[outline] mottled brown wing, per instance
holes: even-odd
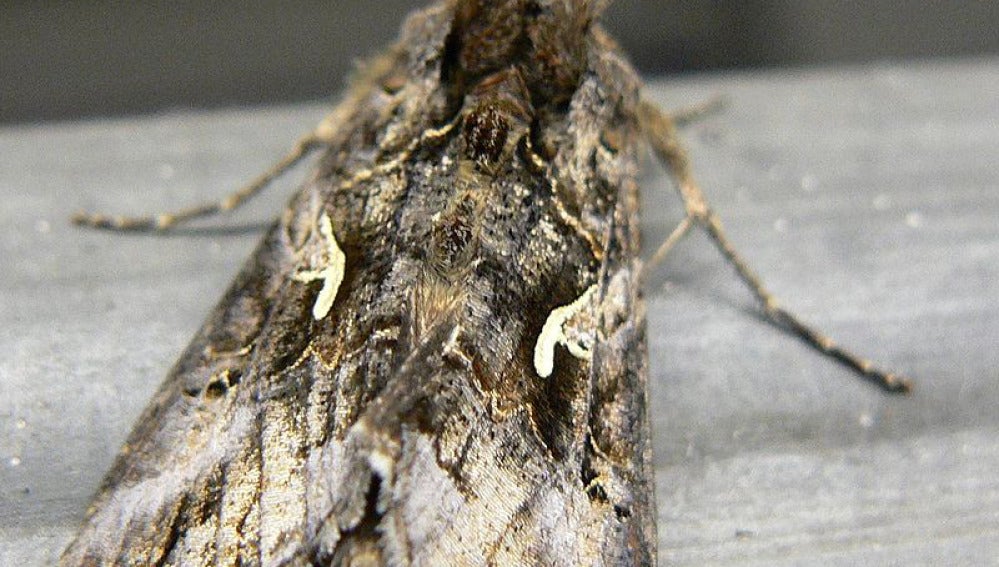
[[[266,408],[254,385],[269,362],[260,359],[258,345],[282,310],[296,309],[296,298],[286,281],[291,259],[285,255],[280,230],[271,230],[179,361],[138,422],[89,510],[85,526],[61,558],[64,565],[104,565],[209,564],[204,561],[186,561],[187,557],[215,548],[220,557],[256,556],[261,542],[257,529],[259,519],[272,504],[262,498],[270,488],[265,481],[263,459],[267,446]]]
[[[273,230],[183,357],[136,428],[89,513],[86,526],[62,558],[63,565],[219,565],[348,564],[366,557],[386,565],[649,564],[652,531],[647,434],[645,423],[643,322],[628,271],[607,278],[602,319],[617,323],[596,347],[592,370],[557,373],[555,380],[574,381],[588,374],[593,383],[589,398],[574,396],[567,400],[589,418],[573,435],[575,449],[558,459],[539,414],[559,422],[573,418],[567,407],[519,408],[499,416],[469,370],[449,362],[444,354],[452,325],[442,323],[398,368],[391,382],[370,403],[341,408],[328,393],[337,387],[335,375],[315,355],[280,360],[282,354],[306,352],[307,337],[275,333],[284,318],[307,318],[312,300],[287,288],[288,259],[277,257]],[[332,412],[361,415],[340,439],[322,430]],[[628,424],[614,421],[628,415]]]

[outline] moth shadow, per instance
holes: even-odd
[[[713,268],[707,267],[687,273],[672,274],[670,278],[664,281],[653,293],[660,295],[665,293],[672,288],[708,301],[712,304],[745,317],[755,323],[764,325],[768,329],[775,330],[794,339],[801,339],[793,330],[770,318],[765,314],[762,308],[748,291],[739,289],[738,282],[725,282],[721,276],[712,273]],[[703,281],[716,281],[715,285],[704,285]]]

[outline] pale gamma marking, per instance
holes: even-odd
[[[332,307],[338,291],[344,277],[345,263],[346,258],[336,239],[333,229],[332,222],[328,214],[324,213],[320,219],[320,232],[327,242],[328,248],[328,263],[322,270],[313,270],[300,272],[293,277],[296,281],[309,282],[319,279],[323,280],[323,285],[313,306],[312,313],[315,320],[320,320],[326,316]]]
[[[570,353],[577,358],[585,360],[591,360],[591,352],[586,346],[570,340],[565,334],[563,327],[567,321],[585,308],[598,285],[594,284],[587,289],[582,295],[570,304],[555,308],[548,317],[537,340],[534,353],[534,365],[539,377],[546,378],[553,372],[555,347],[559,344],[566,346]]]

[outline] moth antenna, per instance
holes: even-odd
[[[677,186],[686,210],[686,215],[653,255],[639,276],[640,282],[649,270],[662,261],[675,244],[695,226],[703,228],[717,247],[758,300],[764,315],[773,323],[797,335],[818,351],[853,369],[888,392],[908,393],[912,387],[911,381],[904,377],[878,368],[870,361],[841,347],[820,331],[802,321],[799,317],[783,308],[733,246],[723,229],[719,219],[707,202],[693,176],[687,154],[679,140],[675,119],[644,99],[640,105],[639,114],[645,133],[655,153],[666,165]]]
[[[277,162],[246,185],[231,193],[219,201],[212,203],[206,203],[175,211],[146,216],[122,216],[83,212],[78,212],[72,215],[71,220],[74,224],[92,228],[120,231],[144,231],[159,232],[167,230],[180,223],[233,210],[244,204],[251,198],[262,192],[272,181],[306,157],[314,150],[327,144],[331,133],[326,119],[317,128],[297,141],[291,150]]]

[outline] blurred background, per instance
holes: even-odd
[[[427,2],[395,0],[306,0],[291,2],[272,0],[216,1],[195,0],[114,2],[110,1],[4,0],[0,8],[0,123],[31,122],[98,116],[142,114],[177,108],[253,105],[330,98],[343,87],[352,64],[393,39],[406,12]],[[742,2],[687,0],[681,2],[618,0],[611,7],[604,21],[629,52],[637,66],[648,75],[722,69],[823,65],[889,59],[904,59],[999,53],[999,1],[867,0],[834,3],[827,0],[761,0]]]

